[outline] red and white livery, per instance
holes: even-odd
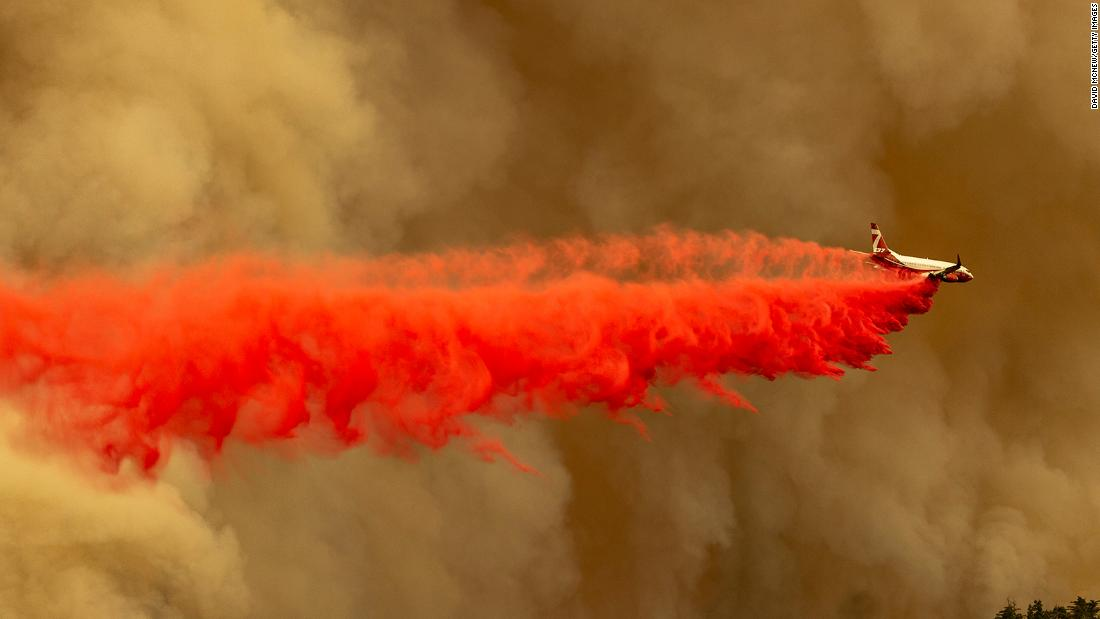
[[[868,261],[877,268],[887,269],[904,274],[923,275],[929,278],[950,283],[964,283],[973,280],[973,275],[966,267],[962,266],[961,259],[958,255],[955,263],[908,256],[898,254],[889,248],[877,224],[871,223],[871,232],[872,250],[870,254],[862,252],[854,252],[868,257]]]

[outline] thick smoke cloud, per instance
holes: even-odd
[[[464,450],[432,452],[415,463],[378,457],[366,450],[346,452],[331,460],[289,460],[231,451],[223,462],[225,479],[215,485],[213,500],[228,521],[236,523],[242,550],[257,558],[246,563],[245,575],[253,590],[255,616],[279,617],[376,615],[409,617],[575,615],[578,609],[572,599],[579,577],[564,517],[570,494],[570,478],[549,435],[534,424],[521,428],[500,430],[503,439],[541,472],[539,476],[520,474],[510,467],[475,464]]]
[[[152,487],[100,488],[22,445],[5,452],[0,499],[10,537],[0,608],[19,615],[163,616],[548,615],[909,617],[990,615],[1005,598],[1099,596],[1094,528],[1100,489],[1093,458],[1099,400],[1089,344],[1100,288],[1095,275],[1100,117],[1087,110],[1087,4],[1072,2],[798,3],[518,3],[170,2],[18,3],[0,8],[0,255],[19,266],[56,271],[81,263],[123,264],[251,248],[348,252],[429,249],[573,232],[642,230],[662,221],[710,231],[732,226],[860,248],[867,219],[880,218],[895,249],[936,256],[963,252],[979,279],[941,294],[937,309],[891,340],[896,352],[874,373],[823,383],[737,384],[762,412],[748,416],[673,390],[669,416],[650,420],[651,443],[596,416],[500,429],[512,449],[544,474],[535,478],[447,451],[408,462],[355,451],[332,459],[279,460],[241,448],[209,479],[191,462]]]
[[[955,3],[942,0],[908,5],[862,1],[876,60],[892,93],[900,105],[907,128],[917,131],[929,131],[957,124],[967,115],[1003,97],[1012,86],[1025,48],[1024,9],[1021,2],[987,2]]]
[[[5,550],[0,558],[0,615],[15,617],[215,617],[242,616],[249,607],[249,592],[243,578],[241,549],[232,530],[204,520],[200,512],[185,500],[185,494],[201,506],[206,491],[195,473],[195,463],[182,455],[165,477],[187,480],[184,484],[159,483],[149,486],[122,479],[107,480],[74,475],[65,462],[55,461],[11,446],[8,439],[17,433],[12,410],[4,409],[4,446],[0,448],[0,496],[4,497],[0,509],[0,542]]]
[[[121,260],[169,252],[194,252],[230,245],[274,242],[325,248],[337,238],[335,174],[363,147],[374,116],[369,105],[358,99],[338,39],[301,28],[283,9],[258,0],[227,5],[218,2],[14,4],[0,12],[0,30],[3,34],[4,150],[0,190],[7,212],[2,229],[7,257],[33,265],[69,259]]]

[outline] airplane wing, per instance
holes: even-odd
[[[958,253],[957,256],[957,260],[955,264],[945,269],[930,274],[930,276],[940,278],[945,277],[950,274],[955,272],[962,268],[961,257]]]

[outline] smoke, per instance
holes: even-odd
[[[232,530],[211,525],[185,501],[175,486],[163,483],[112,488],[105,480],[76,476],[67,464],[11,448],[7,439],[15,431],[13,410],[4,410],[4,444],[0,451],[4,473],[0,483],[0,494],[4,499],[0,514],[3,575],[0,579],[0,612],[7,616],[32,617],[61,616],[108,617],[212,617],[241,616],[248,609],[249,597],[243,578],[239,547]],[[181,458],[166,477],[195,478]],[[201,498],[201,484],[196,487]]]
[[[936,311],[889,341],[897,354],[876,361],[879,371],[832,381],[738,382],[736,388],[762,412],[747,416],[680,388],[661,393],[671,415],[646,417],[652,443],[585,413],[567,423],[478,424],[543,474],[523,475],[447,447],[412,461],[379,458],[368,449],[284,461],[231,442],[211,482],[197,469],[171,472],[189,453],[174,449],[158,482],[103,489],[20,441],[1,477],[4,504],[23,509],[6,555],[25,561],[9,571],[0,601],[11,614],[201,615],[330,616],[606,615],[915,617],[991,615],[1004,598],[1099,596],[1093,526],[1100,489],[1092,456],[1098,400],[1089,345],[1096,303],[1096,116],[1087,109],[1087,4],[1069,2],[879,3],[525,3],[181,2],[11,4],[0,9],[0,255],[15,266],[47,271],[68,282],[87,263],[132,269],[124,284],[140,288],[140,263],[202,262],[225,251],[309,252],[417,251],[495,245],[517,233],[539,239],[579,232],[639,232],[661,222],[700,230],[751,229],[853,248],[864,244],[864,222],[878,219],[897,250],[940,258],[961,252],[978,279],[940,294]],[[62,595],[20,596],[71,573],[87,584],[79,606],[53,607]],[[484,275],[444,265],[416,277],[473,285]],[[156,515],[156,536],[116,515],[124,502]],[[67,555],[42,554],[29,542],[43,523]],[[80,545],[81,531],[112,533],[103,546]],[[81,526],[54,526],[50,514],[71,514]],[[19,498],[57,487],[46,503]]]
[[[297,617],[308,615],[353,616],[363,612],[420,617],[485,615],[524,616],[545,612],[566,615],[578,612],[573,597],[579,577],[568,536],[565,512],[570,492],[569,472],[561,465],[555,444],[534,419],[517,428],[494,426],[492,431],[540,472],[538,476],[523,474],[506,465],[483,465],[461,450],[448,449],[423,455],[415,464],[401,459],[381,458],[364,449],[346,451],[331,460],[301,459],[294,461],[229,447],[219,462],[225,467],[212,499],[229,522],[248,523],[237,532],[243,549],[264,560],[247,562],[245,574],[255,593],[253,613],[264,616]],[[327,592],[319,596],[321,582]]]
[[[929,131],[958,123],[964,115],[1004,96],[1014,83],[1016,66],[1023,54],[1026,35],[1022,25],[1024,11],[1020,2],[976,2],[963,4],[939,2],[905,6],[863,2],[878,62],[893,94],[901,104],[906,126],[917,131]]]

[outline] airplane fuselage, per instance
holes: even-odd
[[[930,276],[941,281],[952,283],[962,283],[971,281],[974,277],[966,267],[962,267],[950,273],[943,273],[955,264],[950,262],[902,255],[889,250],[885,251],[878,251],[872,254],[861,252],[854,252],[868,257],[869,261],[875,266],[899,272]]]

